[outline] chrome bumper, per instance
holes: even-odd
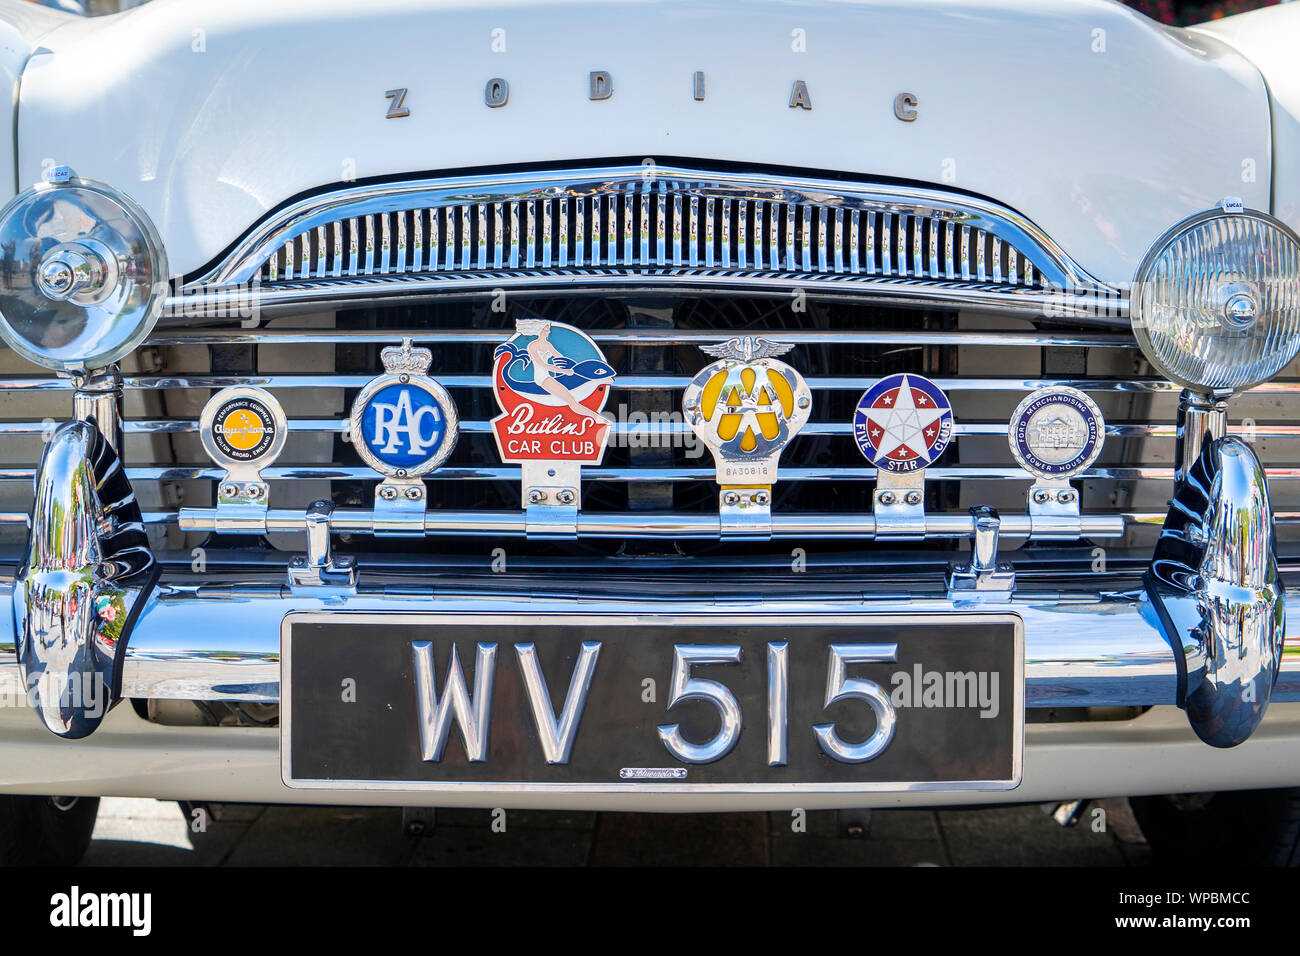
[[[687,591],[653,587],[618,592],[610,582],[576,572],[565,579],[521,580],[513,587],[484,575],[451,578],[364,570],[355,587],[290,587],[282,565],[258,574],[244,566],[224,584],[198,580],[180,569],[153,585],[146,575],[154,560],[114,563],[113,555],[140,557],[132,514],[122,501],[105,500],[105,484],[87,484],[93,445],[84,422],[62,426],[39,472],[28,559],[9,590],[15,611],[11,644],[19,658],[0,667],[0,690],[10,702],[21,699],[37,668],[55,661],[68,675],[84,666],[105,677],[117,698],[163,698],[277,702],[280,697],[280,622],[294,611],[444,614],[461,623],[511,611],[537,617],[652,619],[667,615],[731,615],[742,605],[748,617],[796,620],[971,611],[973,603],[959,594],[916,590],[880,595],[871,585],[810,597],[811,586],[792,591],[742,579],[746,593],[701,596],[697,587]],[[1175,704],[1185,707],[1199,736],[1217,747],[1240,743],[1256,728],[1270,699],[1300,700],[1300,653],[1288,661],[1283,652],[1285,597],[1278,576],[1264,474],[1249,447],[1231,438],[1206,441],[1201,472],[1184,481],[1174,504],[1145,587],[1093,591],[1078,577],[1070,590],[1036,591],[1024,582],[1013,592],[981,595],[979,610],[1018,614],[1026,623],[1026,706],[1038,708]],[[100,618],[76,614],[65,596],[56,613],[46,613],[51,568],[88,584],[92,605],[107,589],[127,590],[130,606],[107,655]],[[84,707],[58,707],[32,697],[45,725],[62,736],[85,736],[103,720]],[[75,501],[82,520],[54,522]]]

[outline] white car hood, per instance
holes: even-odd
[[[1256,68],[1211,35],[1167,30],[1109,0],[865,0],[794,5],[778,1],[675,0],[663,3],[586,0],[480,4],[461,0],[224,0],[220,3],[156,0],[124,15],[69,23],[43,38],[22,75],[18,122],[18,184],[35,183],[52,162],[124,190],[150,213],[163,237],[173,273],[191,275],[211,264],[267,212],[304,192],[351,180],[531,163],[631,159],[718,161],[913,181],[980,194],[1011,206],[1040,226],[1091,274],[1109,283],[1127,283],[1151,241],[1176,221],[1234,194],[1254,208],[1269,209],[1270,102]],[[484,84],[495,76],[510,81],[509,103],[494,110],[484,104]],[[615,94],[605,101],[588,99],[588,73],[609,71]],[[920,100],[918,120],[906,124],[894,116],[894,98],[905,90]],[[408,117],[388,120],[385,91],[407,87]],[[806,82],[813,110],[789,107],[794,81]],[[705,72],[706,99],[694,100],[692,76]]]

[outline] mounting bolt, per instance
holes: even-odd
[[[797,400],[797,406],[800,408],[808,408],[811,403],[810,397],[802,394]]]
[[[559,490],[556,494],[556,498],[559,503],[563,505],[569,505],[574,503],[576,496],[573,490],[567,488]]]
[[[770,500],[770,494],[765,491],[759,491],[752,494],[752,499],[756,505],[767,505]]]
[[[380,487],[379,492],[380,496],[385,500],[391,501],[396,499],[399,491],[394,487],[385,485]]]
[[[225,497],[233,497],[237,495],[238,491],[237,485],[230,483],[226,483],[221,486],[221,495]]]
[[[527,499],[530,504],[538,504],[543,502],[546,500],[547,496],[546,492],[539,489],[530,489],[527,494]]]
[[[1051,492],[1045,489],[1037,489],[1033,491],[1033,501],[1040,504],[1047,503],[1052,497]]]
[[[921,502],[921,492],[914,490],[907,492],[905,496],[905,503],[909,505],[919,505]]]
[[[410,500],[419,500],[423,497],[424,491],[423,486],[408,486],[405,491],[405,497]]]
[[[885,505],[893,505],[896,501],[896,497],[893,491],[882,491],[877,493],[877,498],[880,504]]]
[[[1057,492],[1057,500],[1059,503],[1066,504],[1074,501],[1076,497],[1076,492],[1072,489],[1063,489]]]
[[[724,504],[731,506],[739,505],[740,498],[739,494],[733,491],[731,491],[724,493],[723,498]]]
[[[246,493],[250,499],[256,499],[261,497],[263,492],[263,486],[256,483],[252,483],[247,486]]]

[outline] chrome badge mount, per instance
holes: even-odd
[[[442,385],[427,375],[432,361],[431,350],[413,347],[411,338],[404,338],[400,346],[390,346],[381,351],[384,373],[368,382],[355,399],[350,416],[350,435],[357,452],[370,467],[386,477],[375,491],[376,534],[422,535],[427,493],[421,477],[443,464],[455,448],[459,431],[459,416],[453,400]]]
[[[581,465],[601,463],[612,425],[602,414],[616,373],[593,340],[576,327],[540,318],[518,318],[514,335],[495,349],[493,363],[493,391],[502,414],[492,420],[491,426],[502,461],[522,465],[522,500],[530,536],[575,536],[580,499]]]
[[[1018,464],[1036,479],[1028,492],[1029,513],[1040,523],[1062,521],[1068,526],[1061,529],[1062,534],[1071,533],[1080,513],[1079,494],[1068,481],[1090,467],[1100,454],[1105,440],[1105,421],[1097,404],[1084,392],[1067,386],[1051,386],[1035,390],[1022,401],[1012,414],[1008,430],[1009,447]]]
[[[853,434],[862,453],[877,470],[876,488],[873,495],[873,511],[878,539],[923,537],[925,533],[924,490],[925,469],[940,457],[950,442],[954,432],[952,404],[939,386],[924,376],[900,372],[880,379],[863,394],[854,413]]]
[[[698,372],[686,387],[682,401],[685,420],[713,454],[720,491],[721,530],[725,536],[766,537],[771,534],[771,491],[778,478],[779,455],[808,420],[812,404],[810,389],[799,371],[777,358],[794,347],[755,336],[741,336],[715,346],[700,346],[705,353],[718,358]]]

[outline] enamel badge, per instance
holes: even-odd
[[[279,403],[268,391],[248,385],[222,389],[207,402],[200,416],[200,436],[204,449],[216,464],[225,469],[226,475],[218,484],[218,504],[254,504],[265,507],[267,487],[260,474],[261,469],[270,466],[280,454],[287,438],[287,420]]]
[[[942,390],[927,378],[915,374],[905,373],[891,375],[881,379],[863,394],[854,413],[853,433],[862,454],[880,470],[897,473],[906,473],[926,468],[944,452],[953,435],[953,416],[951,404]]]
[[[386,477],[377,492],[378,501],[408,500],[423,512],[424,487],[419,478],[437,468],[450,456],[458,440],[459,418],[455,404],[443,385],[428,376],[433,354],[426,348],[415,348],[407,337],[400,347],[390,346],[380,352],[385,372],[368,382],[356,397],[350,415],[351,439],[359,455],[370,467]]]
[[[1104,443],[1105,423],[1100,409],[1090,397],[1080,390],[1063,386],[1040,388],[1025,398],[1012,414],[1008,431],[1009,444],[1013,455],[1022,468],[1037,478],[1051,480],[1068,479],[1086,470],[1098,457]]]
[[[537,318],[517,319],[515,335],[495,349],[492,375],[494,394],[502,413],[490,422],[502,461],[523,465],[524,506],[552,504],[575,508],[578,504],[580,466],[601,463],[612,424],[601,414],[609,396],[615,373],[593,340],[573,326]]]
[[[770,507],[770,487],[777,481],[780,454],[810,417],[812,401],[808,386],[799,371],[777,358],[794,347],[759,337],[744,336],[731,339],[721,345],[701,347],[707,354],[718,357],[693,377],[683,393],[683,412],[688,424],[714,455],[717,481],[722,487],[721,502],[725,528],[727,512],[747,508],[767,511]]]

